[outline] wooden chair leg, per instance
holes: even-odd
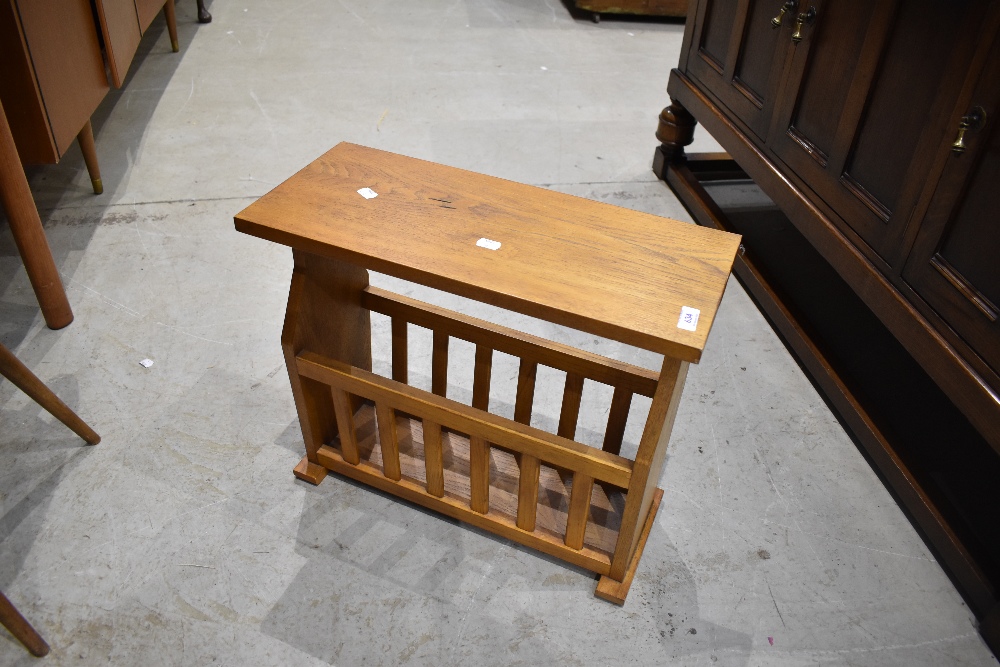
[[[96,152],[96,148],[91,121],[88,119],[86,123],[79,133],[77,137],[92,183],[94,193],[99,195],[103,193],[103,186]]]
[[[49,646],[38,633],[24,618],[4,594],[0,592],[0,622],[14,637],[20,641],[31,654],[37,657],[42,657],[49,653]]]
[[[172,52],[179,52],[179,44],[177,32],[176,19],[174,0],[166,0],[163,7],[171,43]]]
[[[9,225],[30,282],[37,298],[47,325],[53,329],[63,328],[72,322],[73,315],[28,185],[3,107],[0,102],[0,199],[7,214]]]
[[[65,425],[85,440],[88,444],[95,445],[100,442],[100,436],[95,432],[63,402],[40,380],[4,346],[0,343],[0,373]]]
[[[210,23],[212,20],[212,16],[206,9],[204,4],[204,0],[197,0],[198,19],[199,23]]]

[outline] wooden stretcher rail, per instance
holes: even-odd
[[[500,351],[529,361],[538,363],[647,397],[653,397],[660,374],[656,372],[561,344],[383,290],[369,286],[362,293],[362,305],[369,310],[393,317],[395,321],[404,321],[435,331],[435,348],[446,344],[444,337],[451,336],[491,349]],[[400,332],[400,324],[393,324],[394,360],[397,340],[401,337],[405,340],[405,334]]]
[[[334,388],[334,403],[341,406],[338,410],[338,429],[351,421],[347,418],[340,419],[341,411],[347,413],[349,401],[344,396],[338,400],[336,390],[364,398],[392,409],[401,411],[468,435],[472,441],[481,440],[596,480],[606,482],[621,488],[628,488],[632,474],[633,462],[625,458],[482,411],[310,352],[303,352],[296,357],[296,370],[300,375]],[[349,452],[350,443],[344,452],[349,464],[356,455]],[[342,442],[352,443],[352,436],[342,433]]]
[[[473,511],[463,501],[449,496],[437,497],[428,493],[422,486],[406,478],[396,481],[386,478],[377,466],[364,461],[357,465],[347,463],[335,448],[323,445],[318,452],[318,460],[325,468],[454,518],[520,543],[601,575],[607,575],[610,569],[610,560],[607,554],[584,546],[579,549],[568,547],[556,536],[539,531],[534,532],[523,530],[507,516],[499,512],[489,511],[484,514]]]

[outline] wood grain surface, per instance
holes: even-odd
[[[686,360],[698,362],[716,313],[739,243],[739,236],[342,142],[234,217],[237,230],[313,253],[341,259],[378,271]],[[682,305],[701,311],[695,332],[677,327]],[[497,251],[475,245],[481,237],[502,243]],[[356,191],[367,186],[379,194],[368,200]]]

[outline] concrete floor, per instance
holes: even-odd
[[[212,25],[195,24],[193,0],[177,5],[182,51],[173,55],[160,19],[143,41],[125,89],[110,94],[94,118],[106,194],[92,196],[78,149],[72,149],[60,165],[28,173],[77,320],[61,332],[45,329],[7,228],[0,228],[0,339],[104,436],[100,446],[89,448],[6,382],[0,383],[0,586],[53,646],[45,664],[98,665],[996,665],[958,592],[736,281],[731,281],[702,363],[691,369],[661,486],[667,491],[628,602],[622,609],[593,598],[594,578],[582,571],[331,476],[316,488],[292,478],[303,447],[278,343],[291,266],[289,250],[234,232],[232,215],[339,141],[347,140],[679,219],[688,216],[649,168],[669,68],[679,59],[681,24],[573,19],[559,0],[348,0],[298,3],[214,0]],[[376,283],[658,369],[656,356],[376,276]],[[608,397],[590,387],[585,394],[581,438],[599,443]],[[541,376],[534,423],[550,429],[559,414],[559,377]],[[506,359],[494,373],[493,410],[509,415],[517,370]],[[429,385],[429,340],[415,337],[411,376],[419,387]],[[0,663],[34,663],[6,633],[0,632]],[[376,370],[388,370],[388,328],[375,321]],[[451,397],[467,398],[472,380],[452,373]],[[637,405],[626,436],[634,451],[643,405]],[[700,131],[694,149],[716,145]]]

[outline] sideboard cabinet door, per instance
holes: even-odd
[[[1000,374],[1000,215],[997,210],[998,192],[1000,185],[1000,84],[1000,39],[997,39],[978,86],[967,109],[960,110],[952,118],[951,131],[941,149],[951,152],[917,236],[903,274],[909,284],[975,352],[995,373]],[[956,139],[961,116],[974,112],[984,116],[982,127],[967,131],[963,138],[967,150],[959,155],[949,150]]]
[[[928,174],[933,155],[945,135],[945,121],[952,110],[975,50],[977,34],[987,3],[970,0],[905,0],[878,2],[867,0],[819,0],[807,3],[816,9],[813,21],[805,26],[781,93],[782,107],[777,109],[768,142],[775,156],[797,174],[846,222],[848,233],[891,266],[898,266],[904,258],[903,235],[908,218]]]
[[[766,133],[784,60],[791,44],[793,13],[787,11],[780,27],[776,28],[771,24],[783,5],[783,0],[709,0],[699,3],[697,15],[687,19],[695,21],[694,39],[686,69],[693,76],[754,133],[762,140]]]

